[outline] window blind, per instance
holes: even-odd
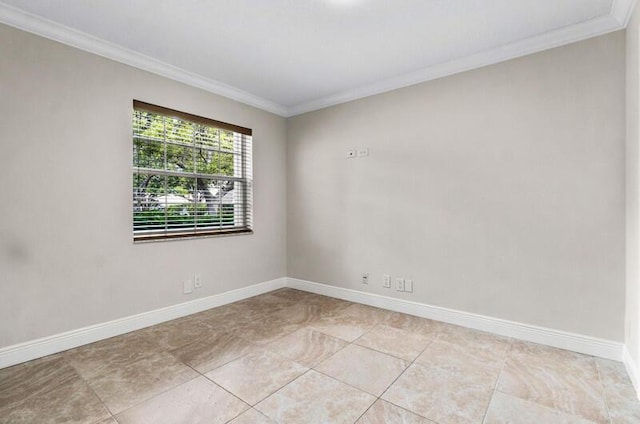
[[[134,100],[133,107],[133,232],[136,241],[252,232],[252,133],[250,129]]]

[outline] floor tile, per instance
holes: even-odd
[[[428,367],[439,367],[444,369],[465,371],[470,373],[482,371],[486,373],[489,380],[494,385],[498,377],[511,343],[511,339],[466,329],[456,331],[452,333],[442,333],[437,335],[420,356],[416,359],[416,363]]]
[[[257,405],[256,408],[280,424],[324,424],[328,423],[337,424],[352,424],[360,417],[375,400],[373,396],[311,370]]]
[[[506,362],[498,384],[498,390],[503,393],[518,397],[527,400],[599,423],[606,423],[608,419],[603,390],[594,358],[584,355],[525,342],[515,342]]]
[[[607,386],[618,385],[631,385],[631,381],[625,367],[624,363],[616,361],[600,358],[595,358],[596,364],[603,384]]]
[[[378,400],[374,404],[357,422],[356,424],[391,424],[395,423],[400,424],[436,424],[429,420],[392,404],[382,400]]]
[[[605,393],[605,397],[612,424],[621,424],[640,423],[640,403],[623,363],[597,358],[596,362],[601,380],[603,384]]]
[[[293,333],[265,346],[270,350],[287,358],[297,362],[307,367],[312,367],[333,354],[348,345],[345,341],[332,337],[308,328],[302,328]]]
[[[221,422],[237,424],[316,423],[393,423],[446,424],[450,423],[633,424],[640,424],[640,404],[623,364],[571,352],[505,338],[453,325],[291,289],[272,292],[9,368],[0,370],[0,424],[31,423],[63,423],[118,424],[112,414],[117,414],[121,424],[136,422]]]
[[[300,328],[300,326],[292,323],[275,318],[271,316],[265,316],[231,330],[233,334],[255,344],[264,345],[290,334]]]
[[[268,351],[264,351],[248,354],[206,374],[207,377],[251,405],[255,404],[305,372],[307,368]]]
[[[142,358],[159,352],[161,349],[155,342],[145,335],[139,332],[135,332],[111,338],[94,343],[64,352],[64,356],[83,378],[87,379],[113,370]]]
[[[384,354],[373,350],[355,345],[349,345],[315,367],[315,369],[334,378],[376,396],[380,396],[396,379],[407,367],[409,363],[401,359]]]
[[[322,306],[315,304],[298,303],[286,307],[272,314],[273,317],[290,323],[302,325],[308,325],[321,319],[326,312],[323,310]]]
[[[323,333],[351,342],[357,339],[377,325],[383,322],[389,317],[391,313],[380,309],[358,304],[351,304],[350,306],[333,311],[319,320],[310,324],[309,326]]]
[[[637,399],[633,400],[613,394],[607,394],[606,398],[608,405],[609,412],[612,424],[635,424],[640,423],[640,403]]]
[[[61,355],[55,355],[0,370],[0,407],[4,408],[28,398],[53,389],[56,387],[73,380],[78,377],[75,371]]]
[[[206,339],[200,339],[192,343],[169,352],[180,360],[201,373],[205,373],[234,360],[244,355],[259,349],[245,340],[234,335],[223,332],[218,332]]]
[[[392,312],[387,318],[384,323],[386,325],[416,334],[420,334],[430,336],[440,333],[447,327],[447,324],[442,323],[424,318],[397,312]]]
[[[247,411],[243,413],[238,417],[231,421],[229,424],[277,424],[277,423],[255,409],[252,408]]]
[[[591,421],[521,399],[499,393],[496,393],[492,399],[484,424],[546,424],[595,424]]]
[[[334,312],[334,315],[338,316],[349,317],[367,321],[375,325],[383,323],[391,318],[393,314],[392,312],[382,309],[360,304],[355,303],[345,308]]]
[[[463,347],[468,347],[473,346],[486,361],[495,362],[493,361],[502,362],[512,343],[512,338],[500,336],[494,334],[458,326],[448,325],[437,337],[437,339]]]
[[[192,318],[176,320],[143,329],[137,332],[141,335],[148,337],[152,343],[159,345],[162,350],[170,350],[175,349],[190,343],[198,339],[205,339],[214,334],[214,330],[210,326],[199,320]]]
[[[623,363],[604,359],[596,358],[596,365],[598,369],[599,375],[607,394],[620,398],[635,401],[638,399],[637,395]]]
[[[207,424],[226,423],[250,407],[246,404],[204,377],[199,377],[174,388],[123,412],[115,416],[120,424],[165,424],[186,423],[193,424],[200,423]]]
[[[356,344],[369,348],[410,361],[414,361],[433,339],[433,335],[426,335],[413,333],[384,325],[379,325],[355,341]]]
[[[435,367],[429,368],[414,364],[382,395],[383,399],[417,414],[442,424],[449,423],[481,423],[488,406],[493,390],[493,384],[488,384],[481,374],[468,374],[464,372],[447,370]]]
[[[353,303],[339,299],[326,296],[317,296],[305,299],[305,304],[315,305],[319,306],[324,313],[332,313],[346,308],[354,304]]]
[[[41,424],[56,423],[75,424],[96,423],[110,417],[110,413],[94,393],[81,378],[76,376],[51,390],[39,393],[26,399],[22,402],[13,404],[8,407],[0,408],[0,424]]]
[[[216,330],[227,330],[226,325],[229,323],[233,323],[240,315],[241,317],[244,308],[237,307],[235,304],[229,304],[207,310],[193,315],[193,319],[197,320],[206,324]]]
[[[290,288],[284,288],[269,293],[270,294],[281,297],[287,300],[295,302],[303,302],[306,300],[320,296],[312,293]]]
[[[294,301],[285,298],[281,296],[277,296],[270,293],[257,296],[234,303],[235,307],[245,310],[257,311],[263,313],[270,313],[291,305],[295,303]]]
[[[310,327],[318,331],[331,336],[339,338],[348,342],[352,342],[374,327],[374,324],[361,319],[357,320],[349,317],[336,317],[331,316],[327,317],[324,317],[316,322],[311,324]]]
[[[532,367],[536,367],[548,369],[556,371],[567,371],[585,375],[590,378],[596,378],[598,373],[594,358],[590,356],[570,351],[528,342],[520,341],[514,341],[509,357],[521,361],[527,361]]]
[[[86,381],[114,415],[171,388],[197,377],[197,373],[167,353],[158,353],[140,359],[117,369],[111,370],[107,373],[92,377]]]

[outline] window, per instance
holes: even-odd
[[[135,241],[225,234],[250,233],[252,229],[252,175],[251,171],[252,133],[249,129],[141,102],[134,100],[133,127],[133,232]]]

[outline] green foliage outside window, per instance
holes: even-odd
[[[240,154],[236,133],[153,113],[137,110],[134,113],[133,163],[134,167],[133,184],[134,230],[162,229],[166,226],[175,229],[188,227],[225,226],[234,224],[233,192],[240,183],[223,178],[237,176],[235,166],[239,162]],[[185,176],[163,175],[153,172],[155,170],[185,173]]]

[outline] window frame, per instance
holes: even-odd
[[[219,182],[230,181],[241,186],[240,203],[233,203],[235,209],[239,204],[242,214],[240,220],[243,224],[223,227],[221,217],[219,226],[208,226],[198,227],[197,220],[198,212],[195,206],[193,210],[195,221],[192,226],[171,229],[166,211],[169,205],[165,203],[165,213],[164,228],[159,228],[155,230],[136,230],[136,193],[134,188],[132,194],[132,217],[133,241],[137,242],[237,235],[253,234],[253,210],[252,147],[252,129],[152,104],[133,99],[132,124],[132,146],[135,150],[137,134],[135,126],[136,112],[140,111],[154,114],[170,119],[174,119],[219,130],[234,132],[234,152],[239,144],[239,153],[225,151],[221,146],[216,149],[199,146],[200,149],[209,150],[219,155],[232,153],[235,165],[236,156],[240,156],[241,176],[229,176],[199,172],[194,163],[193,172],[168,169],[166,158],[166,145],[175,143],[169,142],[165,135],[161,142],[165,149],[165,160],[162,168],[156,167],[141,167],[135,156],[132,157],[132,177],[134,181],[137,175],[143,175],[167,177],[194,178],[197,184],[198,179]],[[192,142],[183,146],[197,152],[198,147],[195,137]],[[193,205],[199,204],[194,197]],[[240,137],[239,143],[235,136]],[[220,208],[224,203],[220,202]],[[234,220],[236,211],[234,208]],[[168,192],[163,195],[168,196]]]

